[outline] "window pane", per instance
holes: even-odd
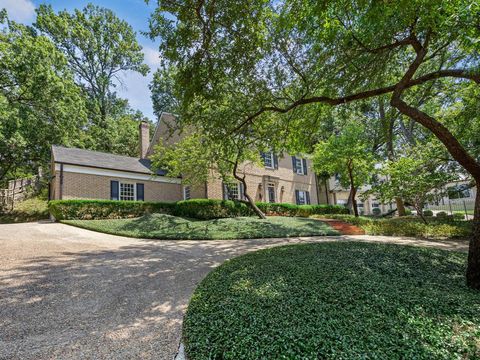
[[[228,194],[229,199],[240,199],[239,184],[227,184],[227,188]]]
[[[269,152],[264,154],[264,166],[267,167],[272,168],[274,167],[273,154],[274,153]]]
[[[190,186],[185,186],[184,189],[184,200],[188,200],[191,199],[190,190]]]
[[[299,205],[305,205],[306,203],[306,196],[305,191],[299,191]]]
[[[120,183],[120,200],[124,200],[128,201],[131,200],[135,200],[135,188],[134,184],[126,183]]]
[[[296,158],[296,170],[297,174],[304,174],[303,167],[303,162],[301,158]]]

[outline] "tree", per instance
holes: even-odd
[[[469,83],[480,84],[478,15],[480,11],[480,3],[463,0],[449,0],[440,2],[419,0],[390,2],[367,2],[352,0],[329,2],[307,2],[292,0],[279,3],[275,1],[255,2],[224,2],[191,0],[182,2],[161,2],[152,17],[150,34],[162,36],[161,54],[178,68],[176,81],[183,90],[180,99],[184,107],[193,98],[209,101],[214,98],[231,113],[223,124],[233,133],[265,120],[267,113],[277,113],[278,122],[289,122],[288,114],[296,108],[316,103],[334,106],[388,95],[390,104],[404,116],[431,131],[442,143],[451,155],[472,177],[480,189],[480,163],[460,135],[447,127],[439,116],[431,111],[428,101],[420,105],[412,101],[415,88],[442,86],[443,82]],[[467,272],[467,282],[470,287],[480,289],[480,192],[477,192],[472,238],[470,242]]]
[[[339,133],[331,136],[325,141],[321,142],[316,145],[313,157],[314,170],[318,173],[326,173],[330,175],[337,175],[338,179],[343,187],[350,188],[349,203],[355,216],[359,217],[356,198],[357,192],[359,187],[368,183],[370,177],[374,169],[374,160],[361,123],[357,121],[352,121],[342,128]]]
[[[48,38],[39,35],[31,28],[8,20],[3,11],[0,15],[2,26],[0,33],[0,181],[13,177],[36,173],[38,167],[48,165],[51,144],[68,145],[76,145],[79,141],[81,127],[85,125],[86,118],[84,103],[80,90],[75,84],[65,58]]]
[[[118,18],[111,10],[89,4],[82,10],[75,10],[73,14],[61,11],[56,15],[51,6],[42,4],[37,10],[37,18],[35,27],[50,38],[59,50],[64,53],[79,85],[84,89],[89,99],[89,116],[92,124],[104,132],[98,138],[97,150],[111,150],[112,146],[108,141],[108,118],[115,104],[115,95],[113,91],[117,82],[121,82],[120,75],[127,71],[135,71],[145,76],[149,70],[148,66],[143,63],[144,55],[141,48],[136,39],[136,34],[128,23]]]
[[[250,147],[243,140],[240,144],[234,141],[211,141],[206,139],[200,132],[196,131],[182,137],[180,141],[169,147],[162,142],[157,145],[151,158],[154,168],[167,170],[170,176],[181,176],[184,184],[195,186],[202,185],[213,178],[220,178],[226,184],[236,181],[240,182],[243,187],[243,193],[247,200],[247,202],[260,219],[266,218],[262,211],[256,205],[254,199],[250,196],[249,188],[245,180],[245,176],[244,167],[252,162],[259,162],[259,154],[255,147]]]
[[[425,159],[420,156],[418,151],[414,155],[402,157],[394,161],[387,161],[379,172],[383,180],[369,192],[374,194],[383,202],[390,202],[397,197],[400,197],[412,205],[425,223],[427,223],[426,219],[423,213],[424,206],[426,202],[434,197],[433,191],[439,189],[455,177],[451,174],[442,170],[441,166],[438,162],[431,158]]]

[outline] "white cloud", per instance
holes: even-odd
[[[5,8],[7,11],[9,19],[19,22],[26,23],[32,22],[35,17],[35,5],[29,0],[0,0],[0,9]]]
[[[156,49],[146,46],[143,49],[143,50],[145,57],[145,63],[150,66],[151,70],[156,70],[160,65],[160,53]]]

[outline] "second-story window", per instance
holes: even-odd
[[[274,169],[275,167],[275,157],[273,153],[274,152],[267,152],[261,154],[263,161],[265,167],[267,168]]]
[[[307,168],[306,159],[298,158],[294,156],[292,156],[292,161],[293,169],[294,173],[302,175],[307,175]]]

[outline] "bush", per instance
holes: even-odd
[[[445,211],[441,211],[437,213],[436,216],[437,218],[446,219],[447,219],[448,215]]]
[[[452,218],[440,219],[434,218],[430,219],[428,224],[423,223],[423,221],[416,216],[406,217],[400,217],[385,219],[362,217],[355,217],[352,215],[338,215],[321,216],[323,217],[341,220],[360,227],[369,235],[404,236],[422,238],[466,238],[471,235],[472,227],[472,221],[456,221]]]
[[[50,213],[58,220],[81,220],[104,219],[113,219],[139,217],[145,214],[154,213],[164,213],[171,214],[176,203],[156,202],[128,201],[100,200],[54,200],[49,202],[48,208]]]
[[[428,210],[424,210],[423,213],[424,216],[429,217],[433,216],[433,212],[432,211],[427,209]]]
[[[381,210],[378,208],[373,208],[372,210],[372,214],[376,216],[379,216],[381,214]]]
[[[406,208],[405,211],[405,215],[410,216],[408,215],[412,215],[412,211],[410,209]]]
[[[55,200],[49,202],[49,212],[58,220],[81,220],[104,219],[113,219],[139,217],[145,214],[156,213],[163,213],[182,217],[195,218],[204,220],[244,216],[255,216],[254,212],[247,203],[238,201],[203,199],[194,199],[169,203],[161,202],[123,201],[103,200]],[[333,205],[301,205],[270,203],[258,203],[259,208],[268,215],[293,216],[306,217],[316,214],[348,214],[348,209],[342,206]]]
[[[462,213],[454,213],[453,216],[454,219],[459,220],[463,220],[465,219],[465,215]]]
[[[206,220],[218,218],[224,218],[244,216],[252,216],[253,212],[249,206],[245,203],[237,201],[205,199],[191,199],[193,200],[178,201],[173,208],[173,214],[176,216],[201,219]]]
[[[339,214],[348,214],[349,210],[345,207],[340,205],[299,205],[284,203],[257,203],[257,205],[266,215],[273,216],[291,216],[308,217],[312,215]]]

